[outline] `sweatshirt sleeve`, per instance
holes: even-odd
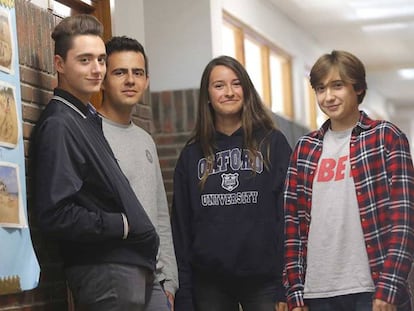
[[[86,162],[71,131],[67,129],[67,126],[61,119],[50,117],[36,130],[34,154],[35,178],[35,203],[38,223],[41,230],[57,239],[92,241],[97,241],[112,238],[121,239],[124,233],[124,226],[121,213],[112,213],[96,208],[88,208],[77,201],[73,199],[83,186],[82,175],[87,171]]]
[[[192,292],[192,275],[191,258],[192,232],[191,227],[192,215],[190,203],[190,199],[188,189],[188,176],[184,166],[185,160],[182,153],[178,160],[174,175],[174,195],[172,209],[172,227],[175,251],[177,259],[179,280],[179,289],[176,294],[175,303],[175,311],[193,311]]]
[[[280,255],[276,263],[277,264],[279,279],[278,277],[277,290],[277,301],[285,302],[286,300],[285,289],[283,283],[284,255],[284,247],[285,237],[284,226],[285,222],[284,205],[284,188],[286,176],[292,151],[292,150],[285,136],[278,130],[274,136],[272,155],[272,165],[276,170],[274,173],[274,180],[275,184],[274,187],[277,194],[276,204],[277,212],[278,228],[277,235],[278,233],[277,244],[278,252]]]
[[[174,295],[178,288],[178,277],[177,264],[174,250],[169,212],[167,200],[161,172],[159,165],[156,166],[157,184],[156,189],[157,193],[158,225],[158,232],[160,239],[160,251],[158,260],[158,264],[160,268],[159,275],[159,279],[164,281],[163,285],[164,289]],[[158,156],[154,162],[159,163]]]

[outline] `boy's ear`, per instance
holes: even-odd
[[[62,73],[64,72],[64,62],[63,58],[59,55],[54,55],[54,65],[57,72]]]
[[[146,91],[148,89],[150,80],[149,75],[147,75],[146,83],[145,88]]]

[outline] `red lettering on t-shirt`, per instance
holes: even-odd
[[[320,162],[317,179],[318,182],[326,182],[332,180],[333,176],[334,176],[335,160],[333,159],[325,158],[320,161]]]
[[[345,177],[346,163],[348,159],[348,156],[339,157],[338,161],[332,158],[327,158],[321,159],[317,174],[317,182],[328,182],[333,180],[337,181],[339,180],[343,180]]]
[[[346,162],[348,158],[347,156],[343,156],[339,158],[338,161],[335,177],[335,180],[340,180],[344,179],[345,176]]]

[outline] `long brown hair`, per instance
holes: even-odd
[[[245,68],[235,59],[229,56],[220,56],[211,60],[204,69],[201,80],[198,101],[198,111],[196,123],[194,131],[187,144],[196,143],[200,144],[203,154],[206,159],[208,164],[200,183],[203,186],[209,174],[213,168],[216,148],[215,135],[215,113],[210,103],[209,94],[210,75],[213,68],[220,65],[230,68],[236,75],[240,81],[243,91],[244,100],[241,115],[244,145],[243,147],[247,149],[249,153],[249,160],[254,167],[256,162],[255,160],[258,155],[258,150],[264,143],[267,147],[267,153],[263,160],[267,168],[269,164],[269,152],[268,143],[266,137],[272,130],[276,128],[268,110],[263,104]],[[253,134],[255,129],[263,129],[266,134],[262,141],[257,141]]]

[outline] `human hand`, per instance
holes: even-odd
[[[294,311],[309,311],[309,308],[306,306],[302,307],[297,307],[291,310]]]
[[[277,302],[275,306],[275,311],[288,311],[287,303],[283,302]]]
[[[372,310],[375,311],[397,311],[397,306],[395,305],[390,304],[382,300],[378,299],[374,299],[373,304]]]
[[[167,297],[169,305],[169,307],[170,311],[174,311],[174,295],[168,291],[165,291],[165,293]]]

